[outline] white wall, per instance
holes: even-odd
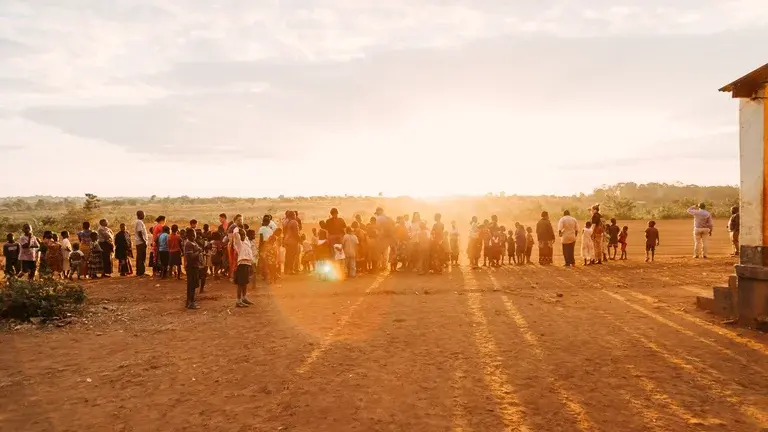
[[[740,208],[741,217],[740,240],[741,245],[755,246],[764,244],[762,225],[764,206],[763,199],[764,177],[764,144],[765,128],[764,99],[741,99],[739,108],[740,132]]]

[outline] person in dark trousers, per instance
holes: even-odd
[[[144,222],[145,214],[142,210],[136,212],[137,219],[134,226],[134,234],[135,238],[134,240],[136,247],[136,277],[144,277],[146,269],[145,264],[147,256],[147,249],[148,239],[147,230]]]
[[[29,224],[24,224],[22,229],[23,233],[19,240],[19,244],[21,248],[19,259],[21,262],[21,274],[27,273],[29,280],[33,280],[37,269],[37,253],[40,247],[40,243],[33,234]]]
[[[12,233],[7,233],[7,243],[4,244],[3,249],[3,255],[5,258],[5,273],[6,277],[16,276],[21,271],[21,267],[19,259],[20,247],[18,243],[16,242]]]
[[[186,264],[187,286],[186,308],[192,310],[200,308],[195,301],[195,294],[200,282],[199,272],[201,248],[196,242],[196,234],[195,230],[191,228],[186,228],[186,239],[183,246],[183,252]]]
[[[566,267],[571,267],[576,265],[575,258],[575,248],[578,229],[579,224],[577,220],[571,216],[569,210],[565,210],[563,213],[563,217],[558,221],[558,232],[561,239],[563,255]]]

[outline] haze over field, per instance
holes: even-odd
[[[287,1],[75,0],[5,0],[0,3],[0,148],[6,181],[0,182],[0,195],[80,195],[84,190],[103,196],[229,195],[238,196],[355,194],[430,195],[500,191],[523,194],[570,194],[617,182],[681,182],[701,184],[734,184],[738,182],[737,104],[716,89],[765,62],[763,44],[768,38],[768,11],[763,0],[705,1],[680,0],[673,7],[660,0],[612,2],[602,0],[518,2],[501,1]]]

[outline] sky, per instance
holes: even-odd
[[[41,195],[159,196],[402,195],[480,194],[503,191],[509,194],[574,194],[616,182],[679,182],[712,185],[738,183],[738,102],[716,89],[765,63],[765,42],[768,38],[768,11],[763,0],[540,0],[535,2],[502,0],[324,0],[3,0],[0,4],[0,153],[4,168],[0,196]]]

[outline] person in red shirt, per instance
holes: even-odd
[[[169,264],[171,277],[173,277],[174,266],[177,271],[177,278],[181,280],[182,269],[181,271],[182,263],[181,257],[182,255],[182,242],[181,237],[179,234],[179,226],[175,224],[171,226],[171,234],[168,240],[169,258]]]
[[[155,274],[160,275],[161,273],[161,267],[158,250],[158,240],[159,236],[163,233],[163,229],[166,223],[166,217],[161,215],[155,219],[156,224],[152,228],[150,233],[152,237],[151,243],[152,247],[152,252],[150,252],[154,255],[150,257],[150,263],[154,263],[153,272],[153,277]]]

